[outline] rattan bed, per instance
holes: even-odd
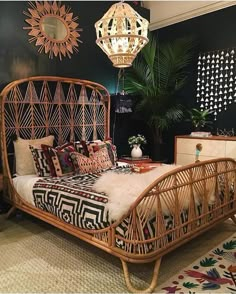
[[[56,134],[58,143],[62,143],[68,140],[80,140],[103,139],[109,136],[109,123],[110,99],[108,91],[101,85],[89,81],[59,77],[52,77],[43,76],[28,78],[12,82],[4,88],[1,94],[1,143],[4,183],[4,196],[12,205],[9,215],[14,209],[19,209],[47,222],[121,259],[127,288],[132,292],[152,292],[156,285],[162,256],[220,222],[230,218],[235,222],[236,204],[235,186],[236,164],[234,160],[229,158],[221,158],[181,167],[164,175],[157,179],[143,191],[124,216],[105,229],[97,230],[84,230],[68,224],[49,213],[34,207],[22,199],[13,186],[11,164],[14,155],[11,137],[15,134],[27,139],[42,137],[51,133]],[[149,287],[144,290],[137,290],[131,283],[127,263],[146,263],[155,261],[152,280]],[[149,238],[143,235],[143,231],[151,217],[155,235]],[[172,216],[173,224],[171,228],[166,228],[163,202]],[[123,237],[116,233],[116,229],[125,218],[127,225],[127,235]],[[180,213],[184,210],[186,199],[188,199],[187,218],[183,220]],[[117,240],[122,241],[124,245],[122,249],[117,246]]]

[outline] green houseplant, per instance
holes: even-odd
[[[130,147],[133,147],[133,145],[140,145],[145,144],[147,143],[146,139],[143,135],[139,134],[138,135],[129,137],[128,140],[128,145],[129,143]]]
[[[186,119],[186,121],[190,121],[192,124],[194,128],[194,131],[198,131],[205,127],[210,127],[212,124],[212,122],[210,115],[211,117],[212,111],[208,110],[209,109],[203,110],[199,110],[195,108],[192,108],[192,109],[188,111],[188,116],[190,117]]]
[[[183,111],[181,105],[178,100],[178,92],[182,89],[186,82],[187,78],[187,68],[192,59],[194,43],[193,38],[181,38],[167,43],[157,44],[155,37],[149,34],[149,42],[142,50],[134,62],[132,68],[128,69],[125,75],[125,89],[128,93],[133,94],[138,97],[135,111],[140,114],[141,119],[145,120],[151,131],[154,150],[160,150],[160,145],[162,142],[162,132],[167,129],[174,123],[183,119]],[[159,160],[160,154],[153,154],[154,158]]]

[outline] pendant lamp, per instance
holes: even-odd
[[[119,2],[112,5],[109,10],[105,13],[103,17],[95,23],[97,38],[96,42],[99,47],[104,51],[112,62],[114,67],[123,68],[130,67],[133,61],[138,53],[148,42],[147,34],[149,22],[144,18],[139,15],[130,5],[123,2]]]

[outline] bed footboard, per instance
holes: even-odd
[[[143,192],[132,206],[122,222],[117,222],[112,225],[112,243],[114,250],[123,255],[125,255],[125,259],[136,263],[153,261],[210,228],[219,222],[231,217],[235,223],[236,205],[235,187],[236,173],[236,163],[233,159],[227,158],[221,158],[202,162],[178,168],[164,175],[155,181]],[[126,232],[125,237],[118,234],[117,229],[121,224],[126,225]],[[122,244],[122,249],[118,248],[116,244]]]

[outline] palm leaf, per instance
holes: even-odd
[[[184,281],[183,286],[189,289],[195,288],[199,286],[199,284],[197,284],[190,282],[185,282]]]
[[[236,240],[232,240],[223,244],[223,248],[227,250],[232,250],[236,248]]]
[[[216,262],[217,264],[217,260],[216,260],[211,257],[209,258],[205,257],[205,259],[201,260],[200,263],[201,266],[204,267],[214,266],[215,264]]]
[[[125,77],[125,90],[129,93],[138,96],[136,110],[147,123],[151,127],[155,127],[162,131],[166,129],[173,123],[181,120],[183,116],[182,108],[178,100],[177,92],[182,89],[186,82],[188,73],[187,68],[191,61],[193,56],[193,47],[195,46],[193,38],[181,38],[171,42],[160,44],[157,42],[153,34],[149,34],[149,42],[142,50],[133,63],[133,67],[127,70]]]

